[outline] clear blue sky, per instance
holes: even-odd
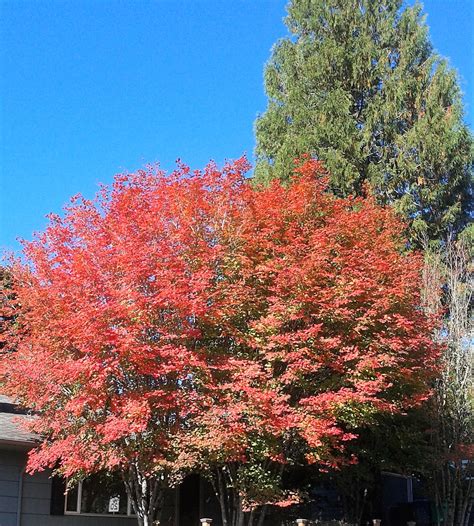
[[[0,0],[1,62],[0,248],[17,249],[16,237],[31,238],[33,231],[43,229],[46,223],[44,216],[51,211],[58,212],[70,196],[79,192],[92,197],[99,182],[110,182],[116,172],[134,170],[149,162],[160,161],[164,169],[171,169],[178,156],[193,167],[202,167],[211,157],[219,162],[246,152],[251,159],[254,146],[253,121],[266,105],[262,81],[264,64],[276,39],[287,34],[283,22],[286,0]],[[425,5],[434,45],[460,72],[471,125],[474,118],[473,28],[474,22],[474,0],[426,0]]]

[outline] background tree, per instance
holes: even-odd
[[[412,238],[417,239],[420,232],[432,238],[444,237],[448,231],[460,231],[468,220],[472,202],[472,136],[463,121],[462,101],[456,73],[433,50],[419,4],[401,11],[402,0],[291,0],[286,23],[292,35],[277,42],[265,71],[265,87],[269,100],[267,110],[256,120],[257,162],[255,177],[260,182],[275,177],[287,180],[296,157],[308,153],[324,161],[331,174],[331,189],[338,195],[361,194],[364,181],[369,181],[379,202],[392,204],[410,221]]]
[[[441,374],[436,383],[433,404],[433,444],[435,455],[435,462],[432,477],[433,493],[443,524],[461,526],[469,525],[474,499],[474,335],[473,313],[474,271],[472,258],[474,245],[469,245],[469,239],[451,240],[441,246],[427,247],[424,274],[424,304],[428,311],[443,309],[445,313],[444,325],[436,336],[444,345]]]
[[[0,267],[0,356],[5,353],[9,353],[13,351],[13,342],[15,335],[21,330],[17,323],[17,314],[19,310],[19,305],[13,287],[12,275],[7,267]]]

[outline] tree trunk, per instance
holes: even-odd
[[[131,502],[133,509],[136,513],[139,526],[154,526],[155,522],[160,520],[165,491],[167,488],[167,478],[165,475],[152,477],[144,474],[137,465],[132,465],[127,473],[124,474],[124,479],[126,490]]]
[[[473,500],[472,500],[468,503],[464,516],[464,521],[463,526],[468,526],[470,523],[470,518],[473,506]]]
[[[154,522],[154,520],[152,516],[146,515],[142,518],[138,517],[138,521],[140,526],[153,526]]]
[[[259,506],[248,511],[243,509],[243,500],[236,487],[237,475],[234,465],[228,465],[215,469],[210,475],[211,483],[220,506],[221,515],[223,526],[259,526],[263,526],[265,516],[267,509],[266,505]]]

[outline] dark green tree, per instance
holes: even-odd
[[[16,296],[13,290],[13,279],[11,273],[6,267],[0,266],[0,357],[4,354],[13,352],[14,349],[11,342],[13,333],[20,330],[17,324],[17,317],[19,306]]]
[[[463,105],[456,72],[433,50],[420,4],[402,9],[402,0],[292,0],[289,5],[286,23],[292,35],[276,43],[265,72],[265,87],[269,100],[267,110],[256,120],[257,160],[255,179],[259,183],[275,177],[285,180],[291,173],[295,157],[308,153],[324,161],[331,175],[331,188],[337,194],[361,193],[364,181],[369,181],[380,202],[393,204],[409,221],[413,240],[422,235],[436,240],[451,232],[459,232],[468,223],[472,200],[473,138],[463,119]]]

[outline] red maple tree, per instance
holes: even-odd
[[[404,250],[403,226],[389,209],[378,206],[371,197],[339,199],[326,192],[327,177],[318,162],[306,159],[287,188],[276,182],[266,188],[253,188],[244,177],[249,164],[243,158],[220,169],[213,164],[193,173],[183,164],[169,177],[154,168],[120,176],[92,202],[76,196],[62,218],[52,215],[47,229],[24,247],[26,262],[13,267],[16,296],[22,308],[21,325],[26,328],[15,343],[16,351],[3,359],[3,381],[8,391],[38,414],[34,428],[45,440],[29,457],[29,470],[53,467],[66,476],[80,476],[105,469],[121,472],[140,524],[149,525],[158,515],[164,489],[176,482],[184,471],[198,468],[210,477],[220,501],[224,526],[254,522],[255,510],[263,504],[288,500],[279,485],[281,471],[296,447],[306,461],[333,467],[344,461],[343,444],[354,437],[353,429],[379,411],[399,412],[425,398],[437,351],[430,338],[430,324],[419,307],[420,257]]]

